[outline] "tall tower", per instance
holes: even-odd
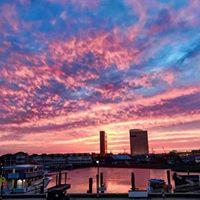
[[[105,156],[105,155],[107,152],[107,136],[105,132],[106,131],[100,131],[100,156]]]
[[[147,154],[149,153],[148,138],[148,134],[146,130],[134,129],[132,129],[128,132],[130,132],[130,147],[131,155],[143,154]]]

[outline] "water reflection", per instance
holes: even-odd
[[[140,189],[146,189],[148,182],[149,178],[160,178],[166,180],[167,180],[166,171],[167,170],[159,169],[147,169],[115,168],[100,168],[100,172],[103,172],[104,176],[104,181],[106,185],[107,189],[106,193],[125,193],[130,189],[131,183],[131,173],[134,172],[135,174],[136,187]],[[96,192],[96,180],[97,168],[92,167],[92,168],[77,169],[75,170],[68,171],[67,180],[68,183],[71,184],[71,189],[68,191],[71,193],[85,193],[88,189],[88,182],[90,177],[94,178],[93,179],[93,192]],[[50,185],[51,186],[55,185],[56,180],[54,175],[53,179]]]

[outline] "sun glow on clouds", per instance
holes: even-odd
[[[30,152],[91,152],[98,151],[98,130],[104,130],[108,132],[109,150],[113,152],[129,151],[129,144],[128,131],[132,128],[143,128],[149,131],[150,147],[155,150],[162,151],[162,145],[167,150],[174,149],[185,150],[189,148],[199,148],[200,140],[200,81],[199,76],[200,28],[199,3],[195,0],[186,0],[181,3],[174,0],[168,2],[157,0],[148,1],[122,0],[110,1],[112,0],[92,1],[73,0],[65,1],[51,0],[44,2],[18,0],[10,2],[0,2],[0,121],[1,153],[12,152],[22,150]]]

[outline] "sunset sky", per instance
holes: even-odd
[[[44,153],[99,152],[99,130],[105,130],[108,134],[108,150],[114,152],[129,152],[129,129],[138,128],[148,130],[149,136],[150,151],[160,152],[174,150],[183,151],[193,149],[200,149],[200,7],[199,0],[0,0],[0,154],[21,151],[32,153]]]

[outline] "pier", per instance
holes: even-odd
[[[200,198],[200,194],[190,193],[184,194],[186,193],[170,194],[165,194],[165,196],[164,198],[162,194],[151,194],[146,198],[129,198],[127,193],[119,194],[99,194],[98,198],[96,194],[85,194],[87,193],[81,194],[82,193],[78,194],[69,194],[69,195],[62,198],[62,200],[88,200],[86,199],[95,200],[99,200],[97,199],[106,200],[122,200],[131,199],[150,200],[159,200],[163,199],[170,200],[199,200]],[[3,199],[8,199],[17,200],[21,199],[22,200],[33,200],[31,199],[38,200],[47,200],[49,199],[45,196],[47,195],[14,195],[10,196],[3,196]]]

